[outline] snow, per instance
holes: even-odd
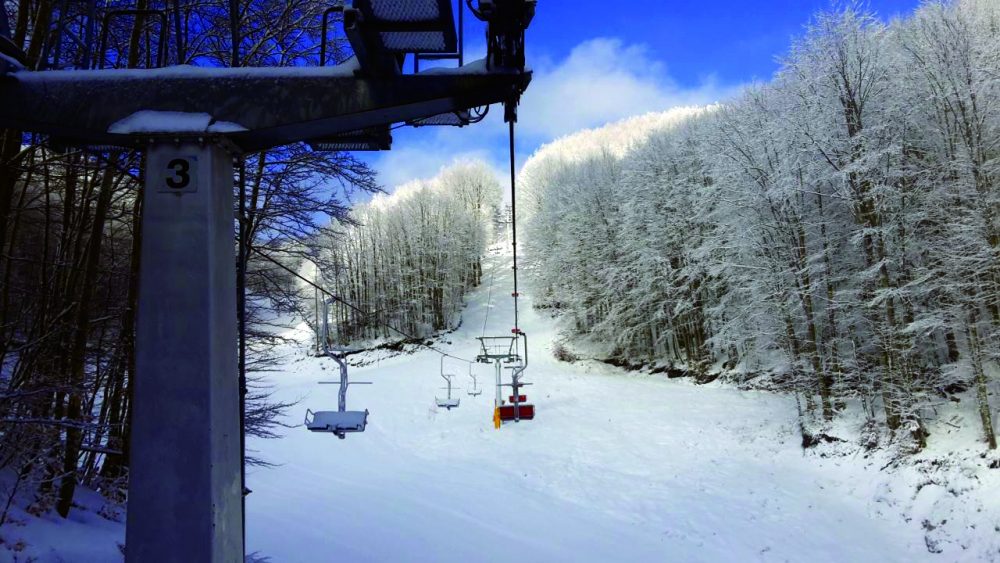
[[[75,497],[73,509],[65,520],[52,511],[37,517],[22,509],[32,497],[28,494],[19,494],[18,502],[13,505],[7,521],[0,529],[0,562],[20,562],[35,561],[39,563],[105,563],[124,560],[119,545],[125,543],[124,524],[125,519],[124,510],[89,489],[80,488]],[[10,472],[2,472],[0,476],[0,495],[6,503],[9,487],[13,480]]]
[[[521,73],[516,69],[490,69],[486,58],[483,58],[468,62],[459,67],[453,67],[437,66],[420,71],[418,74],[423,75],[476,75]],[[526,67],[524,73],[532,73],[531,69]]]
[[[24,67],[20,62],[13,58],[4,54],[0,54],[0,72],[6,73],[7,72],[19,71],[24,69]]]
[[[311,561],[333,557],[356,561],[700,561],[932,561],[920,526],[904,522],[896,510],[875,499],[869,484],[880,482],[880,473],[849,457],[833,463],[802,454],[790,397],[632,374],[598,363],[559,364],[549,352],[556,335],[552,319],[531,308],[529,295],[521,309],[524,329],[533,343],[527,397],[537,408],[536,419],[492,429],[493,367],[473,365],[486,393],[462,397],[461,406],[451,410],[435,407],[435,394],[441,394],[439,355],[426,349],[351,368],[351,376],[374,381],[374,385],[349,390],[349,408],[371,410],[367,431],[342,441],[298,428],[276,441],[251,441],[249,447],[279,467],[249,471],[248,549],[284,562]],[[302,399],[299,410],[325,408],[336,403],[335,390],[315,384],[336,368],[332,361],[307,357],[301,349],[290,351],[286,370],[275,375],[279,399]],[[489,291],[485,286],[471,295],[461,328],[440,345],[444,351],[469,359],[475,355]],[[491,331],[509,334],[512,301],[507,296],[493,304]],[[498,287],[510,286],[509,256],[495,263]],[[445,369],[464,373],[465,365],[446,360]],[[308,514],[312,526],[298,524]]]
[[[21,65],[15,65],[10,75],[22,83],[43,82],[49,84],[62,81],[69,82],[98,81],[110,82],[126,80],[201,79],[209,78],[222,80],[227,79],[272,79],[279,80],[289,78],[336,78],[353,77],[360,68],[358,60],[354,56],[339,65],[322,67],[314,66],[246,67],[229,68],[225,67],[208,67],[188,65],[175,65],[154,69],[114,69],[33,71],[21,70]],[[421,72],[420,75],[471,75],[494,74],[504,72],[497,70],[488,70],[485,59],[480,59],[456,68],[435,67]]]
[[[929,449],[914,458],[897,458],[888,450],[865,454],[847,441],[802,452],[792,397],[625,371],[592,361],[560,363],[551,356],[557,324],[522,291],[521,324],[532,344],[525,394],[538,411],[534,420],[492,428],[493,366],[472,364],[484,394],[463,394],[471,385],[467,365],[446,358],[444,370],[455,373],[462,405],[449,411],[434,405],[442,390],[440,356],[423,348],[401,356],[385,350],[352,356],[351,379],[373,380],[374,384],[350,387],[347,408],[371,410],[366,431],[341,439],[301,427],[303,412],[336,406],[337,387],[317,384],[339,371],[334,361],[306,355],[314,337],[300,325],[285,334],[299,341],[282,349],[287,361],[272,377],[278,400],[301,400],[284,421],[294,427],[280,440],[249,440],[249,449],[277,466],[248,469],[247,550],[280,562],[351,561],[517,561],[535,562],[866,561],[895,562],[1000,560],[996,526],[1000,519],[1000,471],[985,468],[978,437],[969,424],[934,425]],[[51,514],[39,519],[16,513],[27,525],[3,526],[0,535],[9,545],[21,539],[41,563],[116,561],[122,525],[96,516],[101,499],[86,492],[68,523]],[[486,265],[497,275],[491,304],[487,285],[470,294],[461,328],[443,338],[440,348],[459,357],[474,358],[486,311],[490,310],[489,334],[509,334],[512,303],[504,289],[511,285],[509,256],[499,256]],[[830,433],[854,440],[860,417],[844,415]],[[941,421],[975,414],[956,404],[954,413],[940,413]]]
[[[108,128],[108,133],[119,134],[150,133],[229,133],[247,131],[245,127],[235,123],[223,121],[215,121],[213,117],[206,113],[191,113],[170,111],[143,110],[134,113],[125,118],[114,123]]]
[[[279,79],[288,78],[322,78],[353,77],[355,71],[361,68],[355,56],[346,61],[336,66],[315,67],[310,66],[256,67],[204,67],[188,65],[176,65],[153,69],[115,69],[81,70],[27,71],[11,73],[21,82],[38,82],[51,83],[61,81],[71,82],[96,81],[184,79],[212,78],[217,79],[250,78]]]

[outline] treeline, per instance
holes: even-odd
[[[640,122],[577,135],[541,149],[523,168],[520,206],[527,211],[525,245],[541,304],[562,310],[571,331],[608,346],[607,354],[632,363],[672,364],[706,380],[720,373],[741,382],[794,392],[803,399],[806,423],[823,425],[852,399],[864,406],[874,444],[882,427],[906,446],[917,450],[927,443],[926,421],[935,404],[970,388],[978,403],[984,441],[996,447],[989,390],[1000,365],[1000,3],[963,0],[925,3],[911,17],[887,25],[854,8],[818,15],[792,48],[772,82],[752,86],[735,102],[702,110],[677,110],[642,128]]]
[[[131,392],[135,362],[135,315],[137,300],[143,201],[141,155],[135,151],[82,150],[18,131],[0,132],[0,526],[13,500],[28,502],[36,514],[54,507],[64,517],[71,511],[77,483],[86,483],[122,501],[127,483]],[[181,2],[181,37],[176,36],[172,24],[161,30],[156,18],[112,17],[105,51],[81,43],[87,15],[85,3],[22,0],[8,3],[13,40],[27,55],[28,68],[41,70],[156,66],[161,33],[168,33],[163,61],[209,66],[318,64],[320,17],[327,4],[309,1],[239,1],[237,48],[229,31],[230,3],[223,1]],[[261,257],[263,252],[289,262],[310,253],[287,241],[307,238],[319,230],[318,216],[343,216],[347,211],[340,198],[352,190],[377,191],[373,172],[349,155],[312,153],[300,145],[251,155],[242,161],[234,192],[234,243],[243,242],[238,268],[246,272],[247,320],[247,432],[253,435],[270,436],[283,406],[270,400],[268,389],[256,383],[253,373],[268,365],[275,335],[261,320],[260,307],[292,308],[297,302],[288,276]],[[173,23],[173,3],[142,1],[100,6],[96,14],[96,33],[105,13],[112,8],[163,9]],[[58,32],[58,21],[72,27]],[[233,373],[234,393],[240,383]]]
[[[344,301],[334,300],[329,309],[330,338],[340,344],[372,339],[400,338],[400,334],[389,327],[418,338],[452,327],[458,320],[465,292],[481,283],[483,275],[482,259],[491,236],[491,224],[500,204],[501,188],[494,174],[484,163],[455,164],[431,180],[413,182],[402,186],[391,195],[376,196],[371,202],[354,208],[348,219],[336,221],[317,243],[322,249],[317,258],[322,286]]]

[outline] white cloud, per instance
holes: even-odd
[[[445,168],[457,162],[479,160],[487,162],[499,173],[499,150],[485,143],[468,144],[455,142],[451,138],[442,142],[435,140],[422,140],[416,135],[407,135],[408,139],[394,141],[392,151],[380,154],[373,164],[378,173],[380,184],[390,192],[396,187],[418,179],[428,179],[437,175]]]
[[[536,68],[532,82],[524,96],[519,121],[522,131],[542,137],[544,141],[582,129],[598,126],[630,116],[681,106],[705,105],[730,97],[739,87],[721,87],[710,77],[694,88],[681,87],[668,75],[662,62],[655,60],[645,45],[628,45],[618,38],[595,38],[582,43],[573,49],[567,58],[555,64],[543,64]]]
[[[537,147],[554,139],[583,129],[596,127],[631,116],[682,106],[705,105],[728,98],[739,90],[738,86],[724,87],[710,78],[691,88],[681,87],[669,76],[663,63],[657,60],[645,45],[627,44],[618,38],[595,38],[579,44],[561,61],[542,56],[531,56],[534,76],[520,107],[518,125],[518,163],[522,164]],[[370,161],[379,173],[381,182],[388,190],[415,179],[433,177],[444,167],[458,160],[479,158],[486,161],[505,179],[507,171],[507,127],[502,120],[502,108],[496,105],[483,123],[461,128],[439,128],[401,129],[394,132],[393,150],[373,157]]]

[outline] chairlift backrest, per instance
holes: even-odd
[[[458,398],[452,398],[452,393],[453,381],[456,375],[452,373],[445,373],[444,366],[445,355],[442,353],[440,364],[440,375],[446,382],[447,396],[445,399],[435,398],[437,406],[449,409],[458,407],[460,402]]]
[[[478,387],[478,380],[477,375],[473,372],[472,367],[472,363],[469,363],[469,376],[473,381],[471,389],[467,390],[467,394],[471,396],[477,396],[481,394],[483,390]]]

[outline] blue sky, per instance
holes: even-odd
[[[689,2],[654,0],[615,2],[588,0],[539,0],[536,15],[527,35],[528,62],[536,74],[522,104],[518,126],[518,164],[542,144],[582,128],[593,127],[636,114],[665,109],[677,105],[713,103],[731,98],[748,82],[768,79],[778,68],[777,58],[783,55],[814,13],[834,6],[829,0],[790,0]],[[411,179],[429,177],[456,159],[482,158],[503,172],[507,159],[506,129],[498,107],[483,123],[464,128],[403,128],[394,132],[393,151],[362,156],[379,171],[381,182],[388,189]],[[910,13],[920,2],[916,0],[873,0],[863,3],[885,20]],[[468,60],[483,56],[482,24],[467,16],[466,48]]]

